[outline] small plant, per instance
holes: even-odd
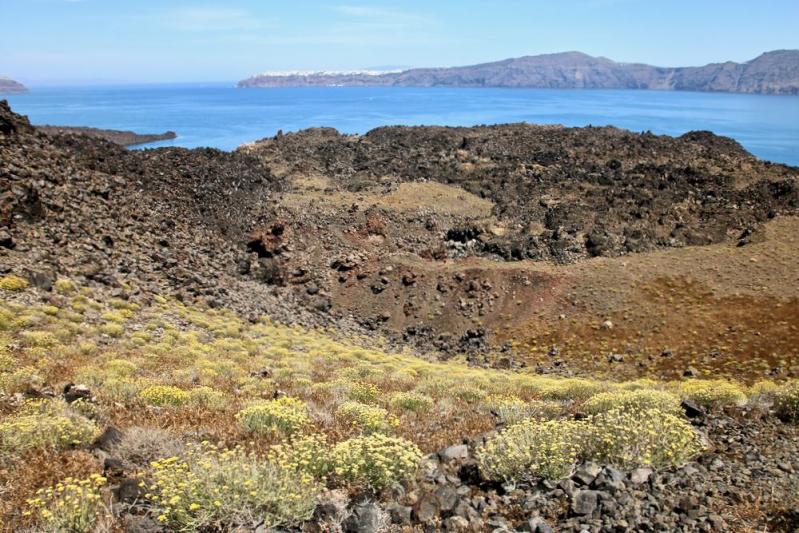
[[[623,390],[600,393],[592,397],[583,405],[583,409],[589,414],[597,414],[616,409],[627,411],[655,409],[674,414],[681,413],[681,402],[679,397],[669,392],[651,389],[637,389],[635,390]]]
[[[309,424],[306,404],[297,398],[287,397],[282,397],[274,400],[258,402],[240,411],[236,416],[239,423],[246,431],[258,434],[268,434],[276,432],[286,435],[291,435],[299,431]]]
[[[693,401],[706,408],[711,409],[728,405],[739,405],[745,402],[747,398],[745,392],[739,385],[723,380],[691,380],[679,383],[678,390],[683,397]]]
[[[5,419],[0,423],[0,454],[19,454],[31,449],[46,446],[61,449],[84,444],[92,441],[99,433],[97,426],[91,421],[70,409],[67,404],[57,401],[34,400],[25,404],[20,412]]]
[[[151,462],[183,454],[186,446],[177,438],[168,431],[160,428],[142,427],[132,427],[124,431],[121,439],[113,444],[111,451],[113,456],[134,469],[149,467]]]
[[[780,386],[774,393],[774,407],[776,415],[781,419],[785,421],[792,422],[799,421],[799,381],[790,381]]]
[[[371,383],[355,383],[349,391],[348,395],[350,399],[361,403],[368,404],[376,402],[381,393],[379,388],[375,385]]]
[[[217,391],[210,387],[206,386],[202,386],[189,390],[190,402],[193,406],[210,410],[219,410],[224,409],[227,405],[227,399],[224,393]]]
[[[57,293],[64,295],[70,294],[76,291],[76,286],[74,282],[66,278],[58,278],[54,283],[54,288]]]
[[[372,434],[343,441],[334,446],[330,454],[333,474],[340,480],[352,483],[365,485],[377,491],[397,485],[412,477],[416,473],[422,454],[418,447],[405,439],[378,434]]]
[[[389,405],[393,408],[398,410],[421,413],[428,412],[433,406],[433,400],[429,396],[416,392],[399,392],[392,394],[389,400]]]
[[[27,500],[30,510],[23,512],[27,516],[35,515],[38,520],[42,531],[80,533],[89,533],[93,531],[100,520],[109,515],[109,506],[101,492],[106,483],[106,478],[95,473],[87,479],[79,480],[68,477],[54,487],[37,491],[35,498]]]
[[[58,344],[57,338],[51,333],[47,331],[33,330],[28,331],[22,331],[21,336],[25,346],[45,348],[50,348]]]
[[[498,480],[514,481],[533,476],[556,480],[566,477],[571,474],[581,449],[582,437],[585,427],[584,423],[565,420],[545,420],[527,419],[512,426],[492,437],[477,451],[477,458],[480,468],[487,477]]]
[[[19,291],[24,289],[29,286],[29,282],[25,279],[15,275],[11,274],[0,277],[0,290],[11,291]]]
[[[154,385],[146,388],[139,393],[139,397],[149,404],[154,406],[165,407],[179,407],[184,405],[190,401],[190,394],[183,390],[173,386],[161,385]]]
[[[108,322],[99,326],[99,331],[104,334],[114,338],[119,337],[124,333],[124,325],[114,322]]]
[[[390,431],[392,426],[396,426],[399,422],[395,417],[391,417],[386,409],[380,407],[372,406],[353,401],[348,401],[339,405],[336,411],[336,416],[348,422],[365,433],[375,433],[379,432],[386,433]]]
[[[551,418],[556,416],[560,413],[561,409],[560,405],[554,402],[548,401],[534,401],[526,402],[515,396],[490,396],[483,401],[484,408],[497,417],[500,422],[508,426],[530,418]]]
[[[656,408],[636,409],[617,408],[595,416],[590,421],[590,429],[586,439],[586,455],[595,460],[630,467],[639,465],[670,466],[683,464],[703,450],[705,446],[701,438],[688,421],[675,415]]]
[[[330,473],[333,467],[331,463],[330,452],[326,436],[322,434],[308,434],[295,437],[287,444],[279,444],[272,447],[269,453],[269,459],[282,467],[311,475],[317,479],[322,479]]]
[[[157,520],[172,530],[183,531],[228,531],[241,524],[260,524],[267,529],[280,525],[290,525],[309,519],[313,512],[320,487],[312,477],[244,452],[240,449],[221,449],[205,443],[190,448],[183,458],[173,457],[154,462],[149,491],[145,496],[156,506]]]

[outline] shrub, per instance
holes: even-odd
[[[799,381],[791,381],[780,386],[774,393],[774,408],[777,416],[786,421],[799,421]]]
[[[405,411],[418,412],[427,412],[433,407],[433,399],[423,394],[415,392],[398,392],[390,396],[389,404],[392,408]]]
[[[156,508],[157,520],[173,530],[184,531],[228,531],[241,524],[261,524],[266,529],[281,525],[298,523],[311,518],[320,488],[312,477],[244,452],[240,449],[218,449],[205,443],[191,447],[183,458],[174,457],[154,462],[151,485],[145,497],[151,500]]]
[[[20,277],[12,274],[13,275],[7,275],[0,277],[0,290],[11,291],[17,291],[22,290],[28,287],[29,283],[26,279]]]
[[[39,374],[37,369],[32,366],[25,366],[9,372],[5,373],[0,372],[0,391],[10,394],[17,392],[23,392],[29,389],[37,390],[44,386],[44,380]]]
[[[182,454],[185,450],[185,445],[168,431],[160,428],[138,427],[132,427],[124,431],[121,439],[112,445],[111,454],[129,466],[143,468],[148,467],[154,461]]]
[[[415,444],[405,439],[378,434],[372,434],[343,441],[334,446],[330,453],[333,474],[339,479],[346,482],[365,485],[377,491],[397,485],[414,476],[422,456],[421,452]]]
[[[701,452],[705,447],[701,438],[687,420],[655,408],[641,409],[617,408],[595,416],[590,419],[590,429],[586,439],[586,455],[598,461],[611,463],[626,467],[639,465],[668,466],[682,464]]]
[[[328,475],[332,469],[329,449],[326,436],[322,434],[311,434],[294,437],[287,445],[280,444],[273,446],[269,453],[269,460],[285,468],[312,475],[314,478],[321,479]]]
[[[561,407],[556,402],[536,401],[526,402],[515,396],[490,396],[483,403],[484,407],[497,417],[502,424],[511,425],[533,417],[540,418],[550,418],[556,416],[561,411]]]
[[[306,404],[297,398],[287,397],[282,397],[274,400],[258,402],[240,411],[236,416],[239,423],[246,431],[258,434],[268,434],[276,432],[286,435],[291,435],[299,431],[309,424]]]
[[[349,391],[348,394],[349,398],[354,401],[367,404],[376,402],[381,393],[380,389],[375,385],[371,383],[355,383]]]
[[[746,395],[743,389],[739,385],[723,380],[688,380],[690,381],[681,382],[678,387],[681,395],[686,398],[706,408],[710,409],[727,405],[740,404],[746,402]]]
[[[544,399],[557,400],[572,400],[577,402],[586,400],[594,395],[607,390],[608,386],[600,382],[582,378],[559,378],[542,385],[540,393]]]
[[[76,285],[71,280],[64,278],[58,278],[54,283],[54,288],[57,293],[64,295],[72,293],[76,291]]]
[[[394,417],[390,417],[387,410],[380,407],[372,406],[353,401],[348,401],[339,405],[336,411],[336,416],[348,422],[361,430],[365,433],[373,433],[380,432],[385,433],[390,431],[392,426],[397,424],[398,420]]]
[[[109,505],[104,499],[101,490],[106,483],[106,477],[95,474],[88,479],[78,480],[68,477],[54,487],[37,491],[35,498],[26,500],[31,509],[23,513],[28,516],[33,515],[37,517],[42,531],[81,533],[89,533],[93,531],[101,518],[108,516]]]
[[[227,399],[224,393],[217,391],[210,387],[206,386],[202,386],[189,390],[190,402],[193,406],[210,410],[219,410],[224,409],[227,405]]]
[[[7,454],[16,454],[40,447],[47,446],[59,449],[85,444],[92,441],[98,434],[98,428],[93,422],[73,411],[64,402],[36,400],[26,403],[20,412],[10,416],[0,423],[0,453]]]
[[[54,335],[47,331],[32,330],[30,331],[22,331],[21,336],[25,346],[46,348],[50,348],[58,344],[58,341]]]
[[[179,407],[185,405],[190,399],[190,394],[183,390],[173,386],[161,385],[154,385],[146,388],[139,393],[139,397],[143,399],[148,404],[156,406],[169,407]]]
[[[546,420],[526,419],[489,438],[476,454],[480,469],[489,479],[513,481],[532,476],[550,479],[560,479],[570,475],[580,453],[582,436],[585,425],[580,422],[565,420]]]
[[[124,326],[118,323],[114,322],[107,322],[99,327],[100,332],[111,337],[120,337],[124,332]]]
[[[665,412],[676,414],[681,413],[681,401],[679,397],[666,391],[641,389],[634,390],[624,390],[600,393],[590,398],[583,406],[584,410],[590,414],[597,414],[616,409],[623,410],[639,410],[658,409]]]

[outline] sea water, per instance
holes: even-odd
[[[279,130],[286,132],[317,126],[333,127],[344,133],[364,133],[373,128],[388,125],[440,125],[459,126],[522,122],[572,126],[611,125],[635,131],[650,131],[657,134],[679,135],[692,130],[707,130],[733,138],[761,159],[799,166],[799,96],[787,96],[632,90],[572,90],[476,88],[293,88],[237,89],[231,84],[127,85],[80,87],[33,87],[28,94],[0,96],[8,99],[15,111],[28,115],[34,124],[84,126],[152,133],[174,130],[178,136],[173,140],[147,144],[142,147],[176,146],[189,147],[209,146],[229,151],[244,143],[273,135]]]

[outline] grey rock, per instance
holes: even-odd
[[[350,514],[345,520],[342,525],[344,531],[354,533],[375,533],[381,528],[381,518],[382,512],[379,506],[373,502],[364,502],[354,506]]]
[[[468,445],[463,444],[449,446],[438,452],[440,459],[444,462],[448,462],[467,459],[469,455]]]
[[[444,485],[436,489],[435,494],[438,501],[438,504],[441,511],[450,511],[454,509],[459,501],[457,490],[450,485]]]
[[[630,472],[630,482],[634,485],[639,485],[648,482],[653,472],[652,468],[648,467],[639,467]]]
[[[593,462],[589,461],[579,466],[571,478],[578,483],[586,486],[590,485],[602,470],[601,466]]]
[[[444,522],[444,530],[449,531],[460,532],[464,532],[470,530],[470,525],[469,521],[462,517],[457,515],[447,518]]]
[[[412,518],[412,507],[406,506],[393,502],[386,506],[386,511],[389,513],[392,523],[399,525],[410,525]]]
[[[581,490],[576,492],[572,501],[571,508],[572,512],[580,516],[591,515],[597,508],[599,499],[597,491],[589,490]]]

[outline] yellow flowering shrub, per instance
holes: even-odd
[[[91,421],[72,410],[65,402],[57,401],[36,400],[27,402],[19,412],[5,418],[0,424],[0,454],[17,454],[32,449],[44,446],[63,448],[85,444],[92,441],[99,433],[98,427]]]
[[[54,283],[53,287],[56,292],[60,294],[65,295],[72,293],[76,291],[76,287],[75,283],[71,280],[66,278],[58,278]]]
[[[311,476],[246,453],[240,449],[220,449],[205,443],[190,448],[183,458],[174,457],[153,462],[151,479],[146,497],[155,507],[157,520],[173,531],[228,531],[241,524],[262,524],[267,529],[280,525],[290,525],[310,519],[316,504],[316,499],[321,487]]]
[[[24,344],[30,347],[36,347],[49,348],[55,346],[58,342],[57,338],[51,333],[47,331],[33,330],[24,331],[20,334]]]
[[[542,383],[540,387],[540,394],[542,398],[552,400],[564,400],[583,401],[598,393],[607,391],[608,385],[601,382],[583,378],[554,378]]]
[[[380,397],[381,393],[380,389],[375,385],[371,383],[363,383],[359,382],[354,384],[348,392],[348,395],[350,399],[358,402],[367,404],[376,402],[379,397]]]
[[[389,405],[393,408],[398,410],[414,412],[428,412],[433,406],[433,400],[429,396],[416,392],[410,391],[412,392],[398,392],[391,395],[389,399]]]
[[[286,435],[291,435],[299,431],[310,423],[305,403],[296,398],[288,397],[282,397],[274,400],[257,402],[245,408],[237,413],[236,418],[243,429],[256,434],[266,434],[276,432]]]
[[[318,479],[322,479],[330,473],[332,467],[327,439],[324,434],[309,434],[293,437],[289,443],[274,445],[269,452],[269,460],[285,468],[309,474]]]
[[[39,374],[38,369],[32,366],[25,366],[12,370],[13,366],[10,365],[7,372],[0,370],[0,391],[10,394],[31,389],[37,390],[44,386],[44,380]]]
[[[0,277],[0,290],[11,291],[17,291],[22,290],[28,287],[29,283],[27,280],[18,276],[12,274]]]
[[[656,408],[634,409],[623,409],[617,408],[592,417],[589,421],[590,428],[586,436],[585,455],[595,460],[627,467],[639,465],[667,466],[683,464],[704,450],[705,446],[700,436],[686,419]]]
[[[597,414],[616,409],[623,410],[637,410],[658,409],[662,411],[677,414],[681,412],[681,401],[679,397],[669,392],[653,389],[636,389],[600,393],[592,397],[583,404],[583,410],[590,414]]]
[[[396,426],[398,423],[397,417],[390,416],[387,410],[380,407],[372,406],[353,401],[349,401],[341,403],[336,410],[336,416],[346,421],[352,425],[358,428],[365,433],[385,433],[390,431],[392,426]]]
[[[786,421],[799,421],[799,381],[790,381],[780,386],[774,393],[774,408],[777,416]]]
[[[346,440],[336,444],[330,452],[330,459],[332,467],[332,474],[339,480],[350,483],[367,486],[377,491],[397,485],[413,477],[417,470],[422,454],[415,444],[402,438],[375,433]]]
[[[480,469],[489,479],[513,481],[532,476],[553,479],[560,479],[571,474],[581,450],[581,444],[585,423],[567,420],[547,420],[527,419],[512,426],[491,437],[477,450],[476,455]]]
[[[36,497],[26,501],[30,508],[23,513],[27,516],[35,516],[42,531],[78,533],[89,533],[96,530],[96,526],[101,519],[108,516],[110,504],[103,495],[101,491],[106,484],[106,478],[95,473],[87,479],[79,480],[69,477],[58,483],[55,487],[37,490]]]
[[[179,407],[188,403],[190,399],[190,394],[184,390],[173,386],[163,385],[155,385],[146,388],[139,392],[139,397],[149,404],[154,406]]]
[[[725,380],[688,380],[678,384],[678,391],[684,397],[706,408],[713,408],[728,405],[741,404],[745,402],[747,398],[743,389],[738,385]]]

